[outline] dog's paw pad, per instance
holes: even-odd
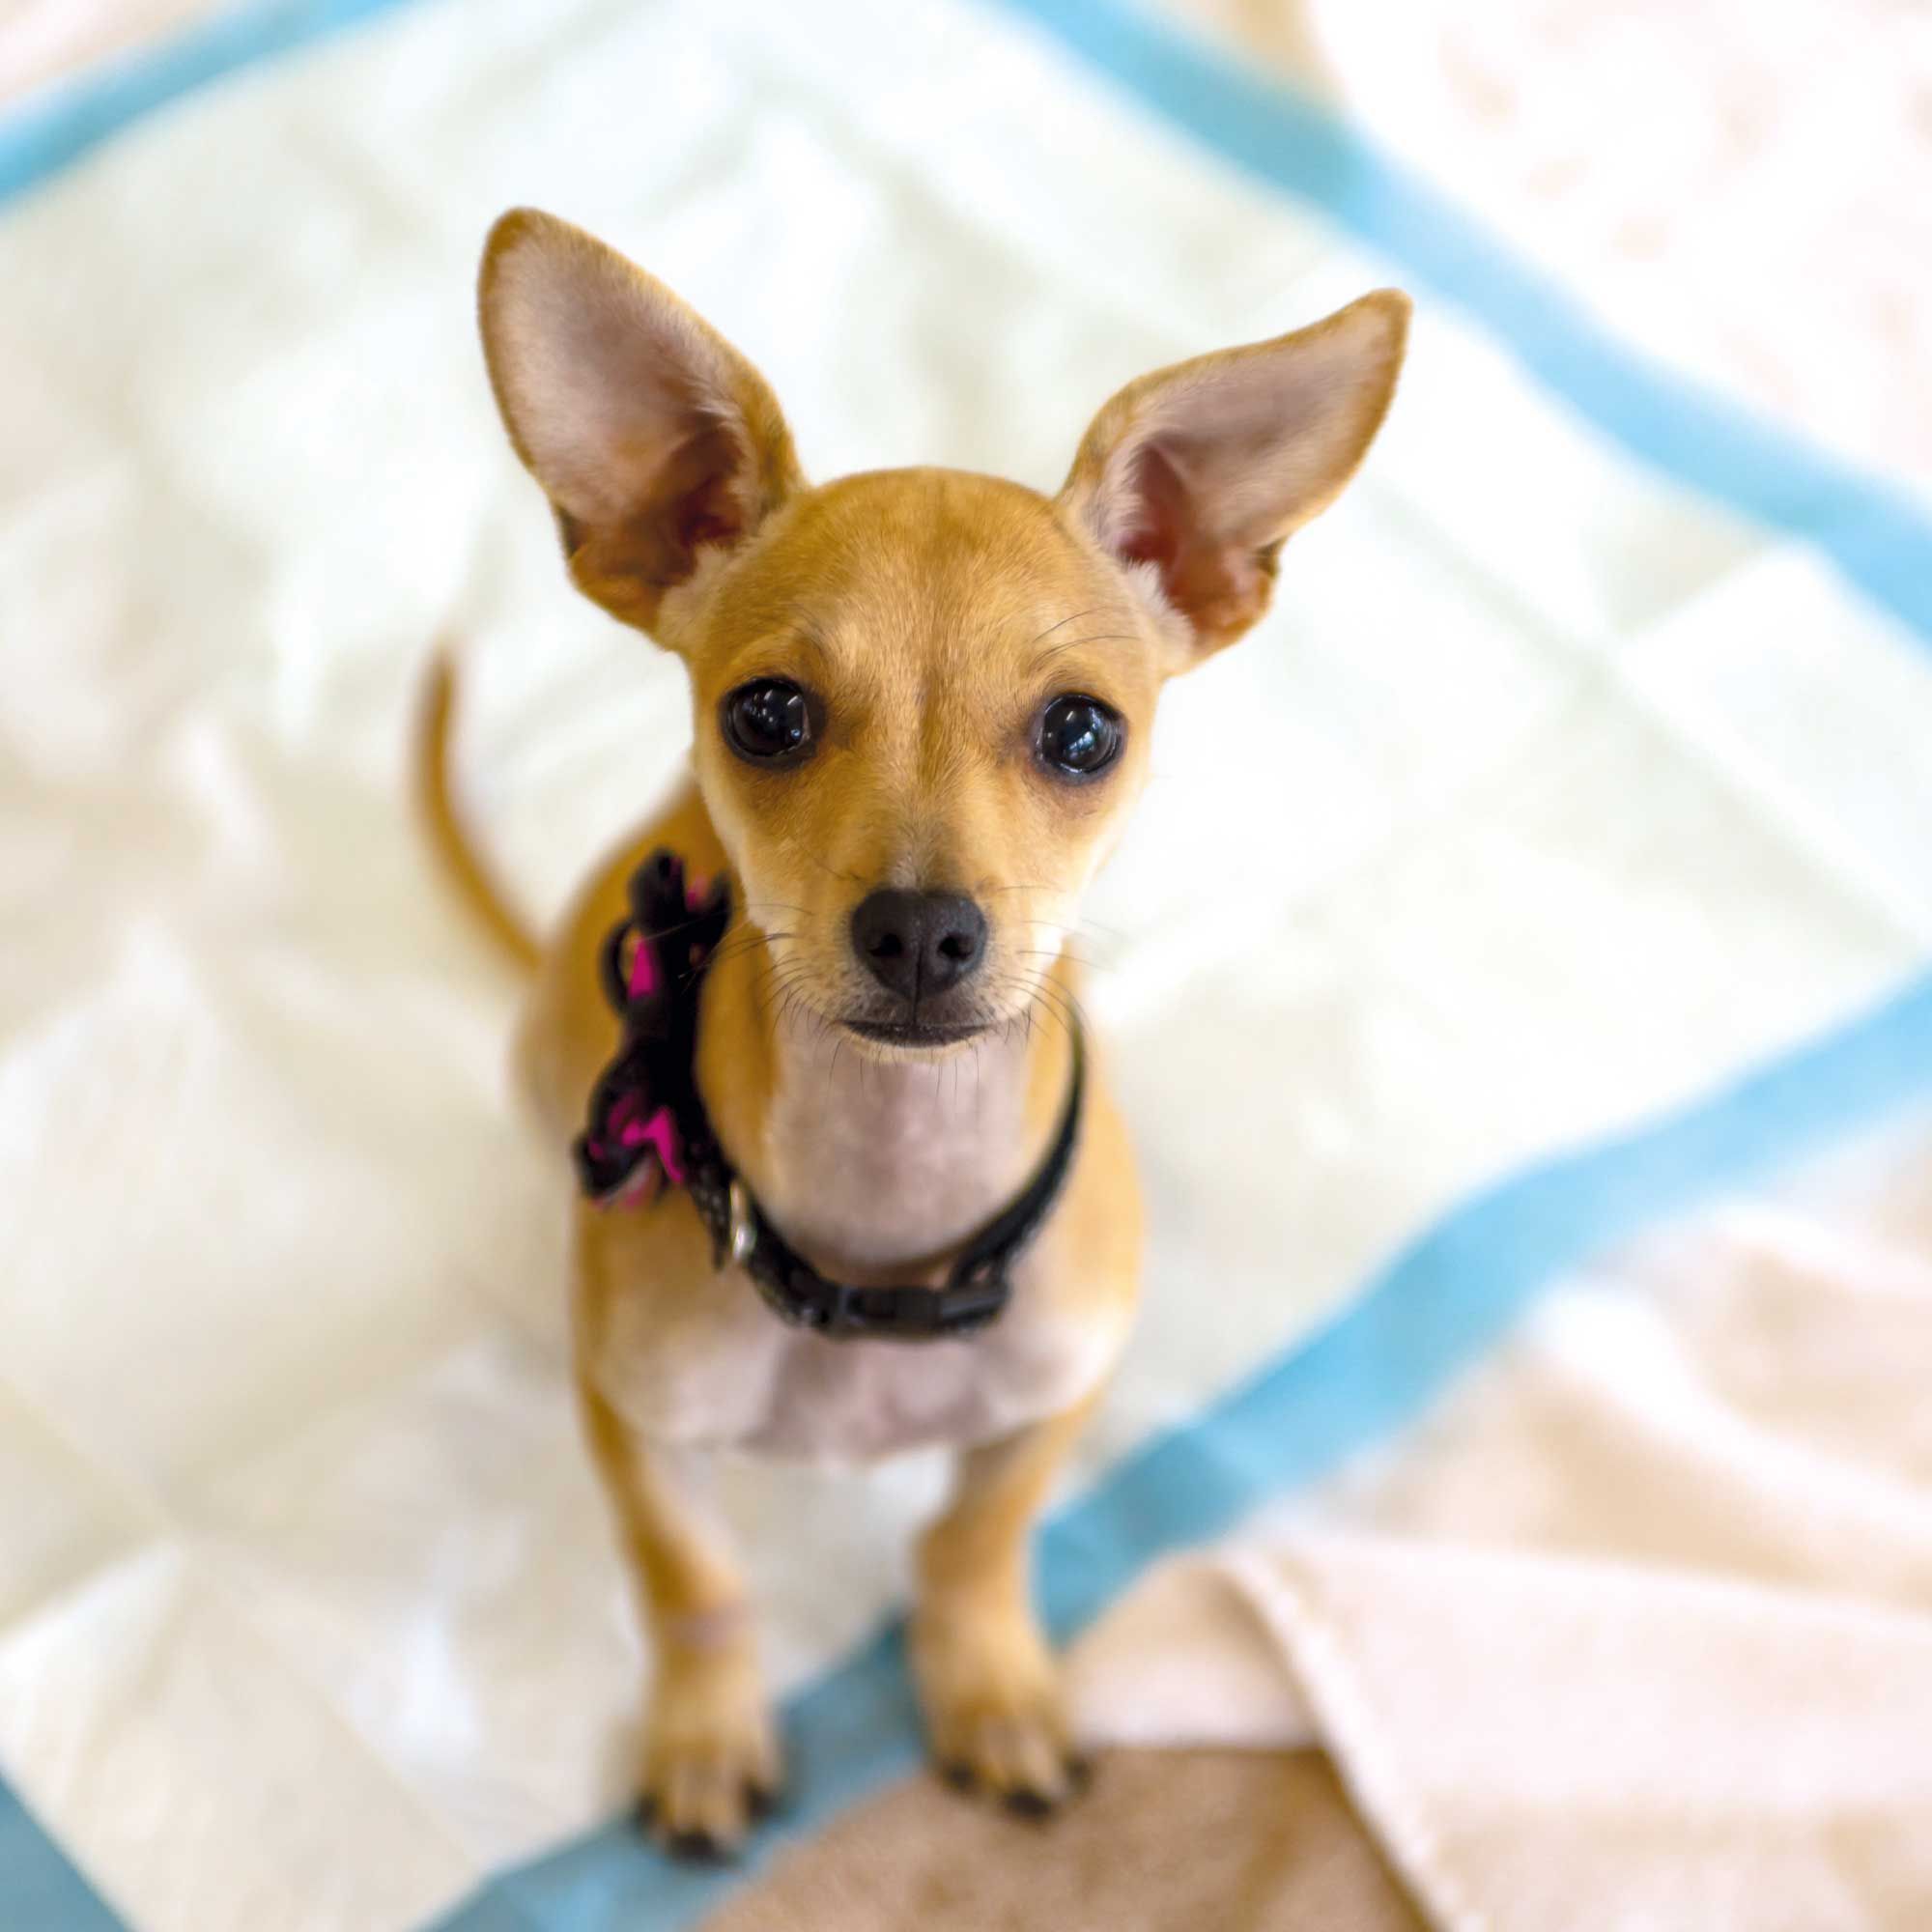
[[[678,1858],[712,1861],[733,1855],[750,1832],[777,1804],[781,1783],[780,1756],[770,1712],[754,1676],[745,1672],[685,1668],[663,1678],[654,1696],[637,1817],[658,1842]]]
[[[1088,1762],[1070,1746],[1057,1677],[1049,1655],[1034,1640],[1016,1640],[1007,1643],[922,1646],[920,1676],[934,1757],[941,1777],[956,1789],[977,1794],[1023,1818],[1045,1818],[1084,1789],[1092,1774]]]
[[[691,1860],[718,1860],[733,1856],[753,1828],[773,1814],[779,1801],[778,1787],[761,1776],[748,1776],[734,1764],[709,1759],[668,1763],[661,1768],[659,1787],[639,1804],[637,1815],[640,1827],[675,1857]]]

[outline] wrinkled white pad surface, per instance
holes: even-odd
[[[1932,1909],[1932,1444],[1923,1389],[1932,1351],[1932,1122],[1923,1118],[1795,1175],[1768,1198],[1733,1197],[1553,1288],[1512,1340],[1407,1436],[1293,1504],[1262,1510],[1226,1549],[1163,1566],[1084,1642],[1076,1670],[1078,1705],[1093,1734],[1145,1744],[1328,1745],[1433,1921],[1461,1932],[1608,1932],[1635,1926],[1724,1927],[1725,1932],[1918,1932]]]
[[[403,1927],[622,1801],[642,1664],[561,1368],[562,1156],[520,1138],[501,1073],[512,996],[425,865],[399,790],[405,722],[428,639],[454,622],[474,647],[466,773],[490,839],[544,909],[668,780],[688,727],[678,672],[566,592],[542,506],[502,447],[472,338],[470,277],[485,224],[509,202],[547,204],[623,244],[699,304],[773,379],[813,471],[937,458],[1054,485],[1097,401],[1147,365],[1302,323],[1390,274],[1306,212],[1220,172],[998,13],[840,0],[794,11],[718,0],[422,5],[138,128],[0,225],[0,1771],[142,1932]],[[1144,1327],[1082,1464],[1089,1472],[1278,1350],[1444,1202],[1524,1155],[1690,1094],[1896,985],[1932,944],[1932,667],[1820,565],[1632,470],[1443,308],[1423,304],[1406,389],[1365,478],[1288,556],[1278,610],[1261,633],[1172,695],[1141,824],[1095,907],[1096,993],[1143,1147],[1154,1225]],[[861,1480],[753,1471],[736,1481],[781,1681],[798,1684],[868,1628],[898,1587],[904,1528],[936,1493],[937,1469],[916,1461]]]

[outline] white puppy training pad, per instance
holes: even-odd
[[[1302,323],[1401,271],[1350,245],[1318,211],[1235,175],[1149,118],[1009,14],[958,4],[425,3],[155,118],[11,211],[0,230],[0,1772],[101,1895],[140,1932],[384,1932],[443,1913],[488,1877],[613,1815],[626,1795],[644,1664],[568,1397],[561,1348],[564,1163],[512,1121],[502,1070],[513,995],[428,866],[403,802],[403,742],[428,642],[454,626],[473,664],[462,766],[485,838],[544,912],[670,779],[690,725],[679,671],[567,592],[543,507],[503,446],[474,345],[470,279],[487,222],[513,201],[552,206],[627,248],[694,300],[773,379],[810,471],[939,459],[1055,485],[1093,409],[1153,364]],[[1257,635],[1170,693],[1143,813],[1094,908],[1094,999],[1141,1140],[1152,1216],[1146,1320],[1079,1473],[1188,1420],[1332,1309],[1433,1213],[1520,1159],[1646,1116],[1847,1017],[1924,967],[1932,928],[1932,664],[1822,562],[1634,466],[1426,290],[1402,398],[1362,480],[1289,552],[1277,610]],[[867,1477],[735,1472],[781,1683],[815,1682],[896,1600],[906,1530],[936,1494],[937,1464],[916,1460]]]

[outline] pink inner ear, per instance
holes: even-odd
[[[1183,542],[1187,510],[1184,491],[1171,462],[1153,441],[1144,442],[1123,465],[1113,550],[1125,561],[1154,564],[1167,587]]]
[[[1258,554],[1209,523],[1213,506],[1196,501],[1174,456],[1155,439],[1141,443],[1123,465],[1112,549],[1126,562],[1151,564],[1159,575],[1163,594],[1204,637],[1250,623],[1265,603],[1269,577]]]
[[[653,563],[654,581],[667,585],[682,581],[695,568],[697,552],[706,545],[728,545],[742,535],[748,520],[744,498],[753,460],[739,437],[720,418],[693,406],[682,438],[668,451],[645,497],[634,505],[627,526],[632,543],[638,541],[641,524],[655,525],[652,541],[643,546]]]

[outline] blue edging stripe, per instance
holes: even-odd
[[[120,1921],[94,1892],[71,1861],[0,1779],[0,1923],[10,1932],[122,1932]]]
[[[1545,1164],[1469,1200],[1395,1259],[1340,1317],[1197,1420],[1131,1455],[1044,1530],[1040,1580],[1049,1623],[1064,1635],[1099,1610],[1154,1556],[1230,1526],[1264,1499],[1399,1426],[1510,1322],[1542,1283],[1635,1226],[1750,1178],[1932,1089],[1932,976],[1879,1012],[1641,1134]],[[1574,301],[1514,260],[1463,215],[1323,111],[1162,21],[1108,0],[1000,0],[1237,166],[1320,206],[1334,222],[1399,263],[1406,274],[1471,312],[1539,378],[1638,458],[1767,526],[1815,543],[1869,596],[1932,642],[1932,538],[1908,500],[1617,345]],[[407,3],[403,0],[271,0],[236,12],[46,94],[0,120],[0,201],[43,181],[134,120],[234,70]],[[493,1882],[444,1922],[445,1932],[596,1932],[604,1926],[687,1924],[735,1881],[668,1866],[615,1825]],[[787,1707],[789,1744],[802,1801],[788,1827],[807,1831],[918,1757],[915,1715],[896,1629],[882,1634]],[[116,1921],[0,1784],[0,1869],[42,1924],[68,1932],[106,1932]]]
[[[1915,1104],[1932,1103],[1932,972],[1867,1015],[1641,1130],[1546,1160],[1468,1197],[1394,1257],[1333,1320],[1190,1424],[1127,1458],[1046,1533],[1048,1615],[1062,1629],[1076,1628],[1101,1609],[1151,1557],[1233,1525],[1268,1496],[1316,1477],[1410,1419],[1511,1325],[1539,1289],[1646,1226],[1690,1208],[1721,1191],[1745,1188],[1803,1155]]]
[[[137,120],[231,72],[387,12],[412,0],[266,0],[218,14],[155,44],[129,50],[50,85],[0,117],[0,201],[13,198],[59,173]]]
[[[1465,310],[1579,414],[1643,462],[1772,528],[1816,545],[1872,600],[1900,617],[1932,648],[1932,530],[1909,495],[1833,458],[1618,341],[1549,277],[1524,265],[1462,210],[1326,109],[1164,18],[1121,0],[984,0],[1037,27],[1236,168],[1319,206],[1334,224],[1391,259],[1408,278]]]
[[[1545,1161],[1466,1200],[1388,1263],[1333,1321],[1198,1418],[1131,1454],[1047,1525],[1039,1546],[1040,1586],[1048,1622],[1062,1638],[1083,1626],[1154,1558],[1231,1528],[1264,1501],[1395,1430],[1490,1347],[1546,1284],[1636,1229],[1769,1172],[1932,1094],[1932,973],[1873,1013],[1641,1131]],[[586,1932],[687,1926],[722,1900],[742,1874],[696,1871],[665,1861],[626,1824],[613,1824],[497,1880],[440,1925],[440,1932]],[[791,1701],[785,1731],[798,1802],[784,1834],[810,1832],[919,1758],[917,1718],[896,1626]]]

